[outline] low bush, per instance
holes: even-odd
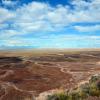
[[[59,94],[55,94],[51,96],[48,96],[48,100],[68,100],[68,98],[69,98],[67,94],[63,93],[57,93]]]

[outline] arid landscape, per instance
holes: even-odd
[[[87,82],[92,75],[100,74],[100,50],[98,49],[89,50],[85,49],[87,50],[57,50],[59,51],[53,50],[27,50],[25,51],[21,50],[15,51],[17,50],[1,51],[0,54],[0,100],[45,100],[43,96],[44,96],[53,92],[54,91],[61,89],[69,89],[74,88],[79,85],[83,83]]]

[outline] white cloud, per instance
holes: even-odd
[[[80,1],[79,3],[79,0],[77,4],[79,4],[75,7],[79,10],[76,10],[76,14],[80,17],[79,18],[78,20],[82,21],[91,22],[96,22],[100,21],[100,16],[99,18],[100,14],[99,11],[100,13],[100,0],[94,0],[90,3],[86,3],[84,0],[85,3],[82,3],[81,0]],[[98,2],[97,3],[97,1],[98,1]],[[80,5],[80,6],[79,7],[79,5]]]
[[[100,31],[100,25],[94,25],[92,26],[74,26],[75,29],[80,31],[83,32],[91,32],[96,31]]]
[[[5,44],[9,44],[6,46],[13,46],[11,47],[16,46],[31,46],[35,43],[34,42],[29,40],[30,39],[26,40],[20,39],[22,40],[7,40],[6,39]]]
[[[34,33],[38,31],[39,32],[46,31],[44,32],[51,31],[57,31],[62,29],[66,26],[70,26],[72,24],[70,23],[85,22],[100,22],[100,0],[94,0],[90,2],[88,2],[81,0],[73,0],[72,4],[75,5],[75,9],[74,10],[70,9],[67,5],[65,6],[59,5],[56,7],[52,7],[48,4],[43,3],[35,2],[34,1],[28,4],[17,8],[16,10],[12,11],[5,8],[0,7],[0,22],[1,30],[3,29],[2,33],[6,34],[7,36],[7,32],[8,30],[8,34],[14,35],[19,34],[17,35],[25,34]],[[100,27],[97,25],[98,26],[89,27],[75,26],[75,30],[76,29],[80,31],[89,31],[89,28],[92,32],[93,31],[99,30]],[[5,23],[9,25],[8,26],[10,25],[10,27],[7,31],[7,29],[4,30]],[[11,1],[3,1],[7,4],[8,3],[9,5]]]
[[[0,7],[0,24],[4,24],[6,22],[4,21],[8,21],[11,20],[14,16],[14,12],[8,10],[8,9]]]

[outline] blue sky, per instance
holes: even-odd
[[[32,47],[35,48],[99,48],[100,46],[100,0],[1,0],[0,3],[0,48],[23,48],[21,47],[28,48]]]

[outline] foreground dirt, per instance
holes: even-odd
[[[55,54],[56,53],[41,55],[35,55],[27,56],[21,55],[20,57],[16,55],[1,55],[0,60],[0,100],[34,100],[34,97],[43,95],[51,91],[51,90],[62,89],[69,89],[75,87],[75,86],[87,81],[90,76],[100,73],[100,51],[80,51],[82,52],[68,53],[63,52]],[[40,100],[43,100],[42,96]]]

